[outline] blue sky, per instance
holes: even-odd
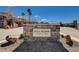
[[[14,16],[16,17],[21,16],[21,12],[25,12],[27,14],[24,16],[28,17],[27,13],[27,9],[30,8],[32,9],[32,14],[33,12],[32,17],[32,18],[36,18],[38,22],[39,21],[43,21],[54,22],[61,22],[59,21],[64,22],[72,22],[74,20],[78,20],[79,23],[79,6],[14,6],[12,7],[11,7],[13,12],[13,16]],[[8,10],[9,6],[0,6],[0,12],[6,12]]]

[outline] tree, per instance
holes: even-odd
[[[60,26],[63,26],[62,22],[60,22]]]
[[[77,27],[77,20],[74,20],[73,23],[73,25],[76,29]]]
[[[20,14],[23,16],[25,16],[25,13],[23,12]]]
[[[27,10],[29,17],[29,21],[30,23],[32,12],[32,11],[29,7]]]
[[[21,14],[22,18],[24,18],[25,14],[23,11]]]

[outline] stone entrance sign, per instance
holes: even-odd
[[[53,24],[26,24],[24,27],[24,32],[27,38],[34,40],[46,40],[50,39],[55,40],[59,40],[60,38],[60,26],[56,24],[57,25]]]
[[[51,37],[51,29],[41,29],[35,28],[37,29],[33,29],[33,37]]]

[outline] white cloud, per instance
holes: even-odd
[[[47,19],[41,19],[41,21],[45,22],[49,22],[48,21]]]
[[[35,15],[34,17],[36,17],[36,18],[40,16]]]

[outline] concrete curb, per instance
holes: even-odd
[[[66,43],[65,39],[60,37],[60,41],[66,49],[70,52],[79,52],[79,46],[74,44],[72,47],[68,46]]]
[[[13,51],[24,42],[24,39],[20,39],[19,41],[18,39],[16,43],[6,47],[0,47],[0,52],[12,52]]]

